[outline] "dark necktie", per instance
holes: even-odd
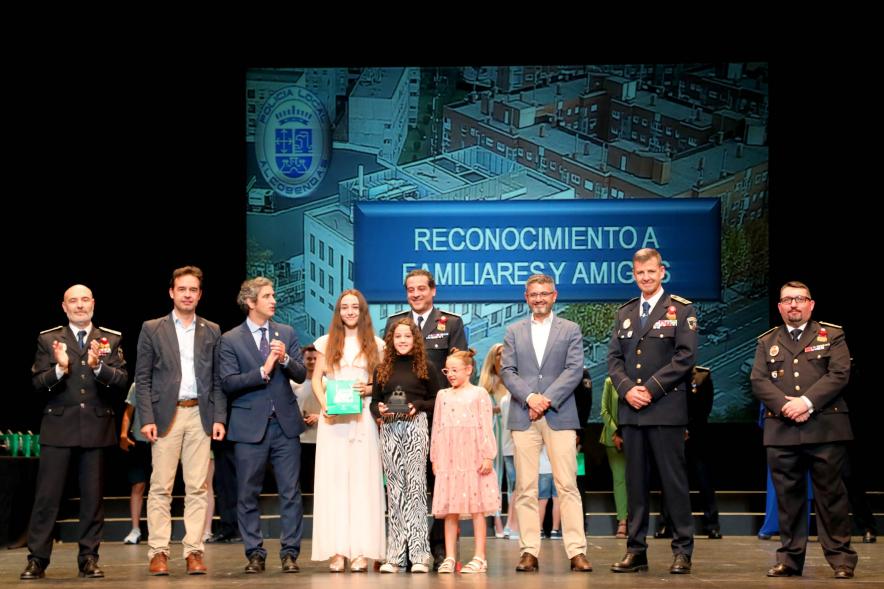
[[[650,304],[645,300],[642,304],[642,308],[643,312],[640,318],[640,323],[642,328],[644,328],[648,320],[649,316]]]
[[[791,336],[793,340],[793,341],[797,342],[800,339],[802,331],[801,329],[795,329],[791,332]]]
[[[424,321],[424,317],[422,316],[418,316],[417,321],[418,330],[420,331],[422,330],[422,326]]]
[[[266,338],[267,327],[260,328],[261,334],[261,338],[259,348],[260,354],[261,352],[262,359],[266,360],[269,355],[270,351],[269,343]]]
[[[85,341],[86,331],[84,330],[80,330],[77,335],[78,337],[78,343],[81,350],[85,347]]]

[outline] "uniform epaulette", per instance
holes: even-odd
[[[692,301],[689,300],[677,295],[671,294],[670,295],[671,299],[686,305],[692,304]]]
[[[638,297],[634,297],[621,305],[618,309],[618,310],[638,300],[640,298]]]
[[[439,309],[440,312],[445,314],[450,315],[461,318],[461,315],[452,311],[444,310],[443,309]]]
[[[697,366],[694,367],[694,370],[702,372],[710,372],[711,370],[710,368],[697,365]]]
[[[101,326],[99,326],[99,329],[106,332],[114,334],[118,336],[122,335],[120,331],[115,330]]]
[[[769,334],[775,330],[780,326],[776,326],[759,335],[756,339],[760,339]]]
[[[40,332],[40,335],[44,334],[61,329],[64,327],[61,325],[58,326],[54,327]]]
[[[822,325],[825,325],[829,327],[833,327],[838,329],[842,329],[844,328],[840,325],[838,325],[821,321],[818,322]]]

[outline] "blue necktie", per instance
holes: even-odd
[[[261,334],[261,338],[259,348],[260,354],[261,352],[262,359],[266,360],[269,355],[270,351],[269,343],[266,338],[267,327],[260,328]]]
[[[640,318],[641,327],[644,328],[648,320],[649,316],[650,304],[646,301],[642,303],[642,308],[643,312]]]
[[[77,336],[78,334],[78,343],[81,350],[85,347],[85,341],[86,331],[84,330],[79,330]]]

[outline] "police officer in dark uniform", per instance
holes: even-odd
[[[778,500],[781,546],[777,551],[777,564],[766,573],[771,577],[799,576],[803,571],[808,533],[806,474],[809,470],[817,508],[819,540],[827,560],[839,579],[853,578],[858,554],[851,548],[848,498],[842,478],[842,468],[846,456],[845,443],[853,437],[843,391],[849,380],[850,356],[843,330],[838,326],[810,320],[814,304],[807,285],[793,281],[781,287],[778,308],[785,324],[770,330],[759,337],[751,377],[753,394],[765,404],[764,443]]]
[[[433,307],[433,300],[436,293],[436,286],[432,274],[426,270],[416,269],[408,273],[405,282],[406,295],[411,308],[390,316],[386,322],[385,331],[398,320],[409,315],[422,333],[427,357],[439,370],[440,382],[448,383],[441,371],[445,366],[446,359],[452,347],[463,351],[468,347],[462,319],[459,315]]]
[[[627,462],[626,474],[628,505],[628,535],[626,556],[610,568],[614,572],[634,572],[647,569],[646,540],[649,519],[650,463],[652,456],[657,465],[667,509],[673,524],[672,551],[675,557],[669,573],[678,574],[690,573],[693,544],[693,529],[685,455],[685,428],[688,422],[687,395],[697,347],[697,318],[690,301],[665,292],[661,286],[665,271],[660,253],[650,247],[637,251],[633,257],[633,275],[643,295],[620,306],[608,353],[608,371],[619,397],[618,422],[622,431]]]
[[[467,340],[462,319],[459,315],[435,308],[433,302],[436,291],[436,285],[432,273],[422,269],[415,269],[408,273],[405,280],[405,290],[410,309],[390,316],[387,321],[384,332],[396,321],[409,315],[422,333],[428,360],[439,370],[439,382],[447,383],[447,378],[440,372],[445,366],[446,359],[452,349],[467,350]],[[431,551],[434,557],[434,569],[438,569],[445,556],[443,520],[436,519],[431,529],[430,536]],[[432,473],[428,469],[428,476],[432,478]]]
[[[48,397],[40,430],[41,454],[35,496],[28,537],[29,563],[19,578],[26,580],[42,578],[49,563],[52,549],[52,535],[70,464],[78,470],[80,495],[78,567],[80,577],[99,578],[105,576],[98,565],[98,550],[103,526],[104,448],[117,443],[113,406],[124,394],[128,377],[120,343],[121,333],[92,325],[94,302],[91,290],[83,285],[74,285],[65,292],[62,307],[69,319],[69,324],[44,331],[38,336],[37,351],[32,369],[34,389]]]

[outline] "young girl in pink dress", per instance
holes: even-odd
[[[486,518],[500,509],[500,496],[493,464],[497,451],[497,444],[492,428],[492,405],[487,390],[469,383],[474,367],[475,350],[461,351],[453,349],[446,362],[445,373],[451,386],[438,392],[435,405],[430,453],[435,479],[432,510],[434,517],[445,519],[445,539],[446,557],[439,568],[438,573],[453,573],[456,565],[456,544],[459,518],[472,518],[475,538],[475,557],[462,568],[461,573],[482,573],[487,571],[486,551]]]

